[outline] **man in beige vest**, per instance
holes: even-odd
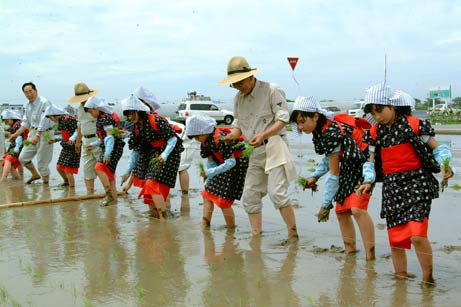
[[[284,165],[272,167],[267,172],[266,160],[270,153],[266,152],[266,145],[271,136],[281,136],[283,145],[286,145],[285,132],[285,127],[289,121],[289,114],[284,93],[279,86],[255,79],[254,75],[261,69],[251,68],[245,58],[240,56],[235,56],[230,59],[227,68],[227,77],[217,84],[228,85],[238,91],[234,100],[234,112],[235,118],[232,131],[225,139],[229,141],[235,140],[242,134],[245,141],[254,146],[255,150],[250,157],[242,199],[242,203],[249,217],[253,235],[259,235],[262,231],[262,199],[267,193],[275,207],[280,213],[287,226],[289,241],[296,241],[298,237],[294,212],[288,193],[289,180],[294,174],[288,174]]]
[[[92,149],[91,150],[87,148],[89,144],[97,139],[96,130],[96,119],[87,112],[85,112],[84,107],[85,102],[91,97],[96,95],[99,91],[96,89],[90,89],[85,83],[81,82],[74,85],[74,96],[68,99],[68,103],[73,104],[79,103],[77,110],[78,114],[78,122],[77,135],[75,135],[70,138],[70,142],[75,142],[75,147],[76,151],[81,151],[81,165],[83,168],[83,173],[87,194],[94,194],[94,181],[97,176],[94,167],[102,150],[99,146]]]

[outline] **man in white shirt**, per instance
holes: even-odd
[[[53,128],[54,124],[51,120],[45,117],[45,111],[52,103],[45,98],[38,95],[35,83],[28,82],[22,85],[22,90],[29,102],[26,107],[21,126],[14,134],[10,135],[9,140],[13,141],[26,130],[29,129],[28,140],[31,144],[23,147],[18,160],[31,172],[32,176],[26,183],[29,184],[41,178],[44,184],[48,184],[50,172],[49,165],[53,156],[53,144],[49,144],[48,141],[54,138],[54,132]],[[37,164],[38,172],[31,160],[36,156],[37,160]]]

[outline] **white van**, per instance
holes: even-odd
[[[365,101],[358,101],[360,102],[355,102],[352,107],[348,110],[348,115],[350,115],[356,117],[364,117],[365,113],[364,114]]]

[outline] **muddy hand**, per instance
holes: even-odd
[[[445,188],[449,187],[448,186],[448,179],[444,178],[440,183],[440,191],[443,192],[444,192]]]
[[[130,174],[126,174],[121,177],[121,182],[120,186],[121,186],[127,181],[130,176]]]
[[[330,204],[328,207],[321,207],[317,215],[319,224],[321,222],[327,222],[329,219],[329,215],[330,211],[333,207],[334,206]]]
[[[231,144],[235,143],[235,138],[230,134],[227,135],[222,138],[222,140],[227,144]]]
[[[312,183],[310,183],[306,184],[305,189],[311,189],[312,196],[315,194],[313,193],[318,191],[318,185],[314,182]]]
[[[207,178],[206,173],[205,171],[201,171],[200,174],[200,175],[203,179],[205,182]]]

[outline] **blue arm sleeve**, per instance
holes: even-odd
[[[337,192],[339,187],[339,176],[332,175],[331,173],[328,173],[325,183],[324,188],[324,196],[323,200],[322,207],[326,208],[327,207],[332,203],[333,198]]]
[[[363,182],[372,183],[374,183],[376,179],[376,174],[375,170],[374,163],[370,162],[365,162],[363,165],[362,169],[363,177]]]
[[[137,163],[139,159],[140,154],[139,151],[135,150],[132,150],[129,157],[127,168],[125,172],[125,174],[127,174],[131,173],[131,172]]]
[[[227,159],[220,165],[206,170],[206,176],[209,178],[211,178],[217,175],[225,172],[229,170],[235,166],[236,165],[236,161],[234,158],[231,158]]]
[[[23,137],[22,136],[18,136],[15,140],[15,147],[14,149],[16,153],[18,153],[21,145],[22,145],[23,139]]]
[[[75,142],[75,141],[77,137],[78,133],[77,128],[69,139],[70,141]]]
[[[445,145],[440,145],[434,149],[433,150],[433,155],[435,159],[439,164],[440,165],[442,165],[443,161],[448,158],[449,159],[451,160],[452,156],[449,148]]]
[[[165,149],[162,153],[161,156],[163,160],[164,161],[165,161],[169,158],[168,157],[173,150],[177,142],[177,138],[175,137],[171,137],[173,138],[168,139],[166,148]]]
[[[99,139],[98,139],[94,141],[89,144],[93,146],[93,147],[97,147],[100,146],[101,143]]]
[[[213,160],[207,160],[207,166],[206,164],[207,169],[213,168],[217,166],[216,162]]]
[[[317,166],[315,172],[311,173],[307,178],[310,178],[314,177],[318,179],[324,175],[329,171],[329,160],[327,156],[324,156],[320,162]]]
[[[452,157],[451,151],[450,150],[447,145],[440,145],[434,149],[433,150],[433,155],[435,159],[438,163],[440,165],[442,165],[444,160],[449,158],[450,162],[449,164],[453,174],[455,174],[455,170],[451,163]]]
[[[111,135],[109,135],[105,137],[104,140],[105,149],[104,154],[105,157],[110,157],[113,150],[115,141],[113,136]]]

